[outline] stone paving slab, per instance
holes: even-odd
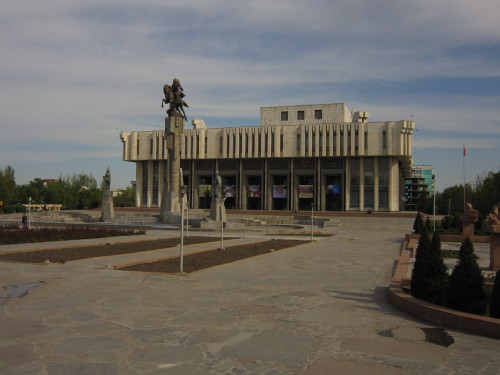
[[[47,266],[0,262],[0,365],[0,374],[176,374],[273,375],[341,373],[406,374],[498,374],[500,366],[500,341],[448,330],[454,341],[450,346],[444,347],[426,341],[420,329],[433,326],[404,314],[388,303],[387,287],[393,264],[398,254],[404,234],[411,230],[413,219],[397,218],[347,218],[341,218],[342,225],[328,229],[334,236],[292,248],[201,271],[185,276],[108,270],[102,265],[122,263],[123,257],[96,258]],[[15,297],[9,297],[11,286],[38,284]],[[254,236],[247,241],[262,241]]]

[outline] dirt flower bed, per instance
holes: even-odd
[[[183,261],[183,268],[184,272],[188,273],[232,262],[239,260],[264,254],[309,242],[310,241],[290,240],[269,240],[262,242],[228,247],[223,250],[217,249],[184,256]],[[120,270],[150,272],[177,273],[180,271],[180,258],[176,257],[157,261],[133,265],[120,268]]]
[[[164,239],[130,242],[111,244],[113,243],[90,246],[77,246],[65,248],[48,249],[36,251],[13,252],[3,253],[0,254],[0,260],[31,263],[43,263],[46,259],[53,263],[60,262],[60,263],[70,261],[89,258],[140,252],[165,248],[174,247],[180,244],[180,238],[168,238]],[[185,245],[217,241],[215,237],[189,236],[184,238]]]
[[[14,226],[0,226],[0,245],[7,244],[30,243],[38,242],[59,241],[84,239],[99,238],[117,236],[127,236],[144,234],[145,230],[133,230],[110,228],[69,227],[65,228],[33,228],[28,230],[20,229]]]

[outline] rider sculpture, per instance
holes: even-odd
[[[189,107],[183,99],[186,96],[183,92],[183,88],[181,85],[179,80],[176,77],[173,81],[172,86],[165,84],[163,88],[164,93],[165,97],[162,101],[161,106],[163,109],[164,104],[170,104],[169,108],[167,111],[167,115],[174,117],[182,117],[187,121],[186,115],[184,111],[184,106]]]

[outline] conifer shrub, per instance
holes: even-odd
[[[447,230],[451,228],[453,224],[453,216],[449,215],[445,216],[444,216],[441,221],[441,225],[443,230]]]
[[[433,228],[429,218],[428,216],[425,222],[425,224],[426,230],[430,233],[431,233]]]
[[[423,289],[424,282],[426,271],[426,259],[428,258],[428,254],[430,250],[430,246],[429,237],[427,232],[423,226],[424,233],[420,235],[420,236],[416,253],[414,266],[413,266],[411,282],[411,294],[416,298],[420,298],[426,293]]]
[[[443,305],[444,301],[448,278],[447,269],[441,256],[441,242],[438,232],[434,232],[430,244],[428,234],[426,231],[420,238],[413,270],[412,275],[411,291],[413,296],[434,304]]]
[[[413,225],[413,229],[415,234],[422,234],[422,231],[425,230],[425,224],[421,215],[420,212],[418,212]]]
[[[490,302],[490,316],[495,318],[499,318],[500,320],[500,270],[496,272],[496,274],[493,289]]]
[[[460,250],[459,259],[448,281],[448,287],[446,291],[446,305],[451,308],[465,312],[476,314],[483,314],[486,309],[486,297],[483,289],[484,279],[482,272],[478,264],[471,239],[467,237],[463,242]]]

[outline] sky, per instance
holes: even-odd
[[[83,173],[92,175],[99,181],[110,166],[113,189],[126,188],[135,177],[135,164],[122,161],[121,131],[145,131],[163,128],[165,111],[161,106],[163,84],[179,78],[186,94],[188,119],[201,118],[211,127],[259,125],[260,107],[283,105],[345,103],[351,109],[370,112],[369,121],[414,120],[416,129],[413,136],[413,161],[415,165],[430,164],[435,167],[437,191],[464,181],[471,182],[488,171],[498,172],[500,167],[500,2],[496,0],[204,0],[43,0],[3,0],[0,15],[0,167],[13,166],[17,184],[25,184],[38,177],[44,179]],[[468,151],[463,159],[463,144]]]

